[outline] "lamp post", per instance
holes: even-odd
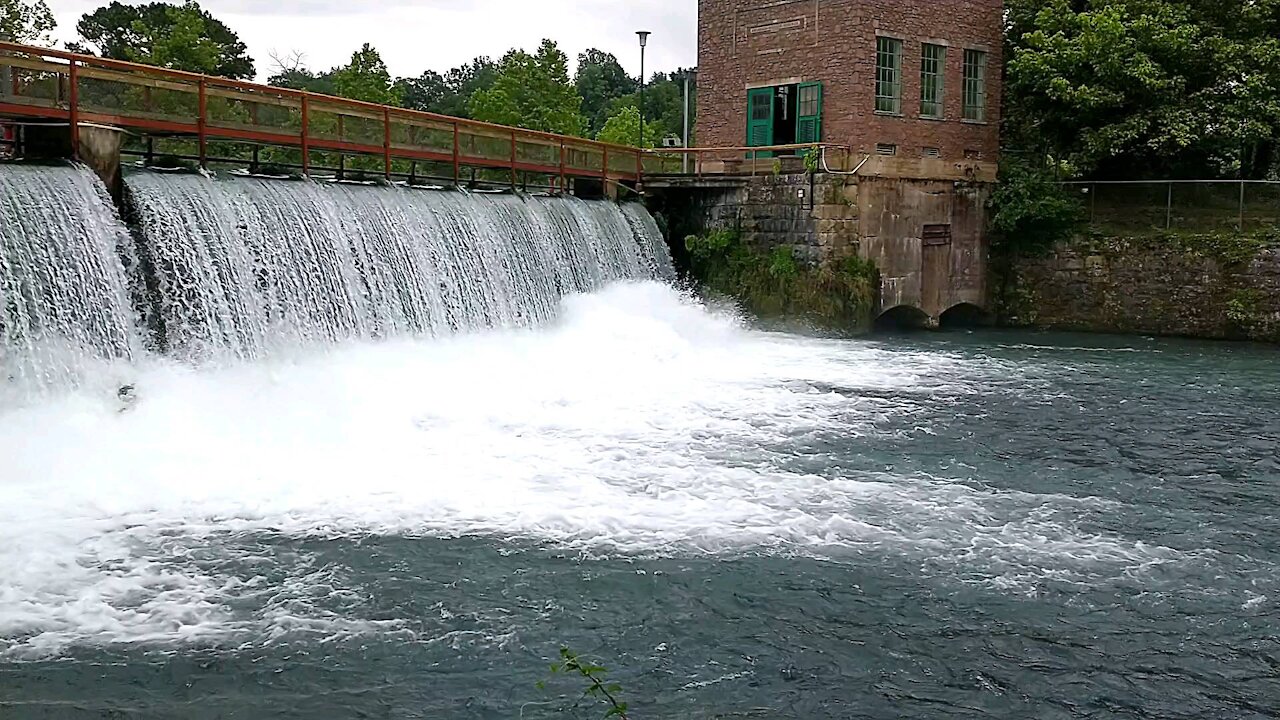
[[[691,119],[691,85],[696,77],[697,69],[696,68],[685,71],[684,75],[684,102],[683,125],[683,146],[687,152],[682,153],[682,173],[688,174],[689,153],[687,151],[690,145],[691,139],[690,135]]]
[[[644,148],[645,124],[645,99],[644,95],[646,83],[645,70],[645,50],[647,46],[648,39],[651,34],[651,31],[637,31],[640,47],[640,73],[639,106],[640,121],[639,140],[637,147]]]

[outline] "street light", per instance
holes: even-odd
[[[640,126],[638,147],[644,148],[645,124],[645,102],[644,94],[646,82],[645,73],[645,50],[647,46],[648,39],[651,34],[651,31],[637,31],[641,51],[639,102]]]
[[[683,147],[687,150],[690,145],[691,139],[690,135],[691,117],[691,85],[695,80],[697,73],[697,67],[686,71],[683,78],[684,84],[683,142]],[[689,153],[685,151],[682,155],[682,170],[684,174],[688,174]]]

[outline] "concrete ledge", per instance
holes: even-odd
[[[715,189],[719,188],[732,189],[746,187],[751,180],[751,176],[723,175],[705,175],[700,177],[691,175],[646,175],[644,177],[644,189]]]

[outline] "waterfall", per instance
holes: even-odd
[[[133,256],[128,231],[118,217],[108,195],[91,171],[81,166],[41,166],[0,163],[0,397],[80,383],[91,366],[103,360],[135,358],[141,347],[133,313],[125,261]]]
[[[554,198],[361,185],[141,173],[128,178],[128,187],[143,239],[143,250],[155,272],[158,307],[166,349],[182,358],[255,357],[280,349],[402,334],[435,335],[493,327],[529,326],[551,319],[564,295],[594,290],[614,281],[672,276],[671,260],[651,217],[642,209],[566,197]]]
[[[153,349],[187,362],[251,359],[282,351],[400,335],[434,336],[485,329],[534,326],[554,318],[565,295],[595,291],[615,281],[672,278],[671,260],[654,220],[641,206],[580,199],[183,174],[134,173],[126,179],[131,234],[94,174],[84,167],[0,164],[0,370],[7,382],[0,386],[0,397],[78,385],[105,362],[129,362]]]

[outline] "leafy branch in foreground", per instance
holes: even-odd
[[[607,704],[610,709],[605,713],[604,718],[618,718],[622,720],[628,720],[627,711],[629,706],[617,698],[623,689],[619,684],[606,682],[607,669],[584,659],[568,648],[561,648],[560,652],[561,662],[551,664],[551,674],[579,675],[589,683],[583,695]],[[540,689],[545,689],[546,685],[544,681],[539,681],[536,686]]]

